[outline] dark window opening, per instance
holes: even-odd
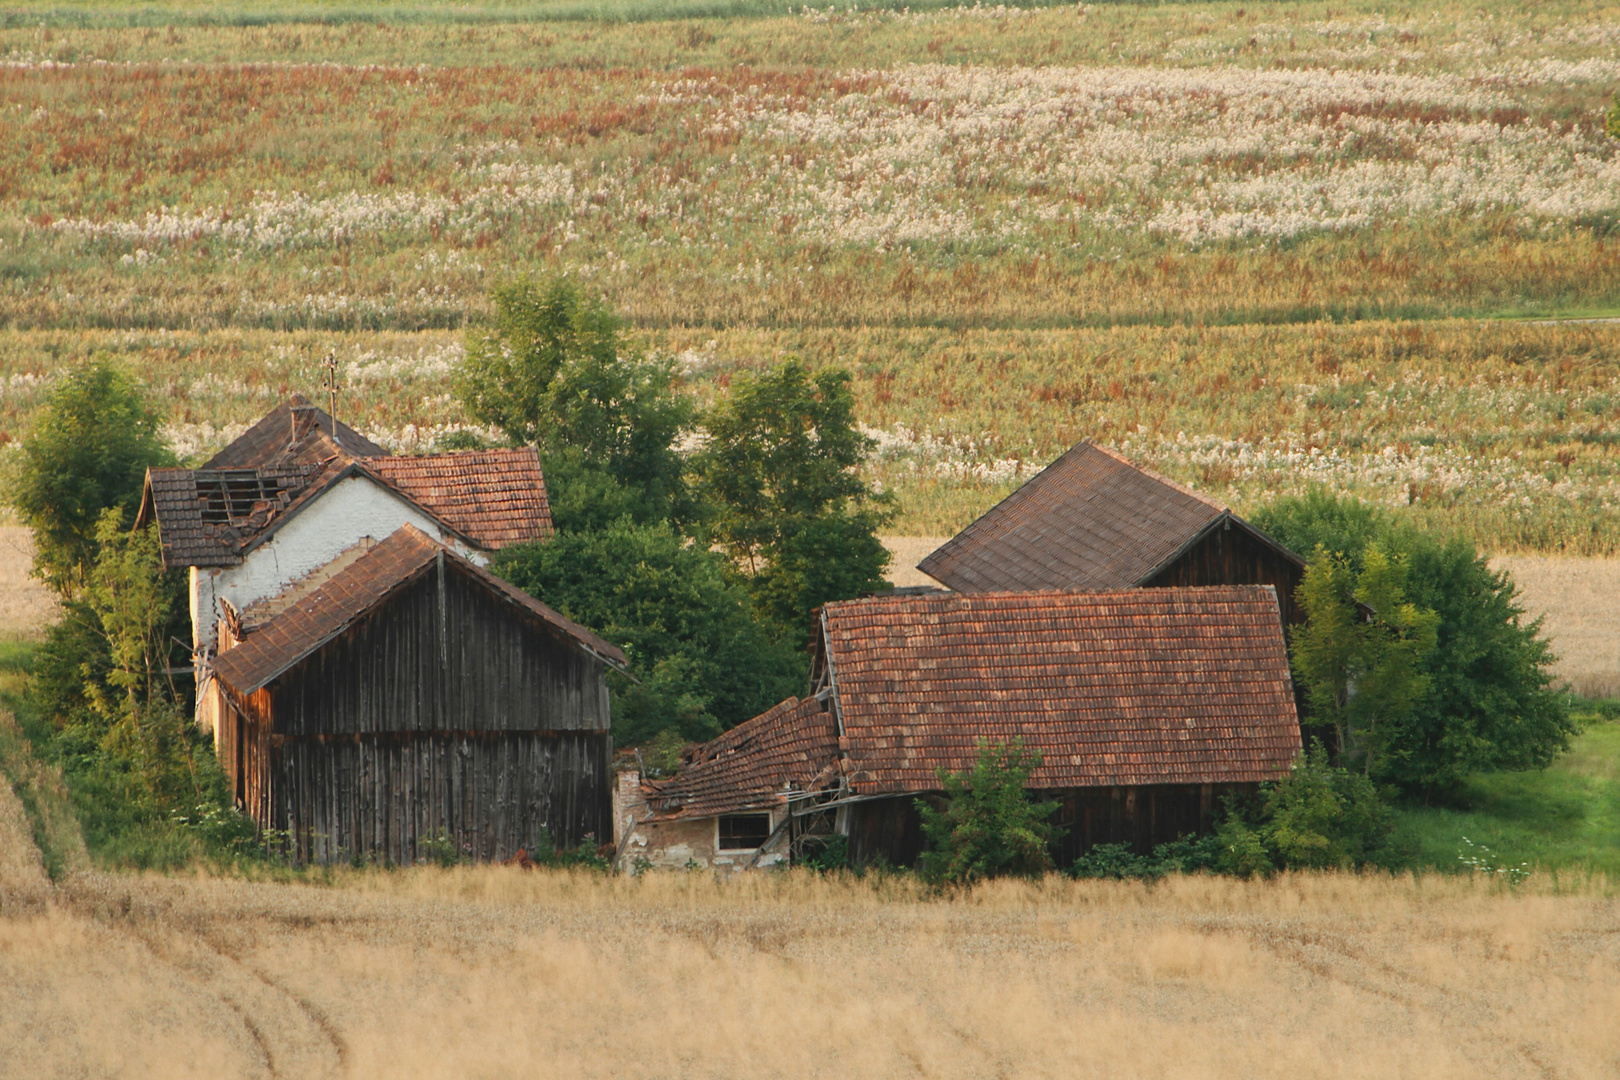
[[[760,814],[724,815],[719,818],[719,850],[753,850],[763,845],[770,833],[770,814]]]

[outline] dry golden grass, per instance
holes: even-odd
[[[896,587],[938,585],[936,581],[916,568],[918,563],[944,543],[949,537],[933,536],[883,536],[882,541],[891,554],[891,562],[887,577]]]
[[[1544,614],[1546,628],[1560,657],[1556,672],[1578,692],[1589,697],[1620,697],[1620,559],[1559,557],[1513,556],[1493,559],[1493,567],[1507,570],[1520,588],[1522,602],[1530,614]]]
[[[36,638],[46,625],[55,618],[57,607],[55,600],[42,583],[30,576],[34,549],[32,534],[27,528],[15,525],[0,524],[0,637]]]
[[[1613,1076],[1620,1062],[1620,913],[1605,883],[1533,880],[1515,890],[1467,879],[1300,876],[1259,883],[1203,878],[1170,879],[1152,888],[1124,883],[1002,883],[955,898],[931,898],[912,882],[766,874],[725,884],[682,874],[629,879],[493,868],[337,873],[325,884],[73,874],[48,893],[36,864],[15,850],[28,842],[7,791],[0,799],[0,1075],[17,1076],[846,1077],[1424,1077]]]

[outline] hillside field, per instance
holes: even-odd
[[[1316,481],[1402,507],[1501,553],[1615,554],[1620,541],[1620,324],[1585,320],[1620,314],[1620,143],[1603,130],[1620,72],[1620,9],[1608,4],[1216,3],[843,9],[681,0],[472,5],[241,3],[0,7],[0,462],[61,365],[97,351],[120,357],[153,383],[186,455],[203,454],[291,389],[315,390],[320,357],[335,350],[347,376],[339,411],[392,446],[413,449],[468,423],[447,388],[465,328],[485,318],[490,285],[520,273],[575,275],[628,319],[635,347],[678,356],[690,387],[707,400],[743,372],[791,354],[852,369],[862,419],[880,441],[867,472],[900,495],[897,534],[949,534],[1078,438],[1096,438],[1244,507]]]

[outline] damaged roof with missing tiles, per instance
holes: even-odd
[[[516,543],[549,538],[554,531],[537,451],[530,449],[473,451],[420,457],[336,458],[318,463],[231,470],[151,469],[136,527],[157,522],[166,566],[226,567],[240,563],[245,554],[333,484],[349,476],[361,475],[401,495],[459,539],[484,550],[497,550]]]
[[[483,586],[490,595],[569,638],[610,665],[622,669],[627,664],[623,652],[602,638],[442,545],[414,527],[407,524],[253,631],[239,644],[218,654],[212,663],[216,674],[239,694],[252,694],[345,631],[349,626],[441,560]]]
[[[860,794],[912,792],[939,788],[938,770],[956,773],[972,768],[979,741],[1021,739],[1044,757],[1030,784],[1040,788],[1246,782],[1274,779],[1285,772],[1302,746],[1275,591],[1269,585],[1084,592],[953,594],[872,598],[827,604],[824,644],[842,720],[851,785]]]
[[[533,448],[468,451],[412,457],[392,456],[367,459],[360,466],[417,503],[451,528],[491,551],[513,544],[549,538],[554,529],[538,453]]]
[[[195,470],[174,468],[151,468],[136,525],[141,528],[156,521],[165,563],[168,567],[226,567],[240,563],[243,548],[317,488],[326,467],[319,464],[295,464],[252,469]]]
[[[817,698],[791,698],[709,742],[690,748],[676,777],[662,781],[648,781],[642,786],[650,807],[658,816],[703,816],[779,807],[785,802],[787,792],[821,791],[836,784],[839,776],[837,730],[834,715]]]
[[[341,422],[335,422],[330,414],[314,405],[302,395],[295,393],[202,465],[202,469],[242,469],[320,461],[339,454],[360,458],[386,455],[388,451]]]
[[[917,565],[919,569],[958,592],[1060,589],[1119,589],[1139,585],[1229,512],[1224,505],[1135,465],[1112,451],[1083,440]]]

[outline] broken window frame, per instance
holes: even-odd
[[[720,815],[715,820],[716,835],[715,850],[723,853],[756,851],[769,839],[772,829],[772,815],[767,811],[760,812]],[[733,827],[730,838],[733,843],[740,839],[747,840],[757,837],[757,841],[743,846],[728,846],[727,822],[736,822],[742,819],[751,819],[755,822],[762,822],[762,828],[756,826],[741,834]]]

